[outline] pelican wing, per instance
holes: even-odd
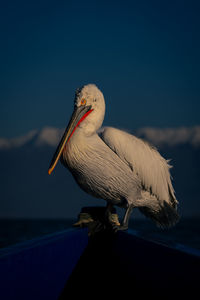
[[[171,181],[170,174],[169,170],[171,166],[167,163],[169,162],[163,158],[156,149],[141,139],[121,130],[109,127],[105,127],[99,134],[101,138],[106,144],[110,148],[137,174],[141,181],[143,189],[147,191],[156,196],[159,200],[168,202],[175,208],[178,202],[174,194],[174,190]]]

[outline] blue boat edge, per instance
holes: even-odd
[[[0,269],[1,297],[6,300],[15,299],[65,299],[66,294],[75,289],[79,291],[76,287],[80,286],[83,291],[88,281],[92,282],[93,287],[100,279],[106,288],[107,281],[112,282],[115,272],[126,274],[124,285],[127,281],[134,282],[139,291],[145,282],[150,290],[153,283],[152,278],[156,279],[159,288],[164,290],[166,284],[177,290],[181,288],[187,281],[187,288],[194,290],[198,286],[197,281],[200,275],[200,251],[192,248],[177,244],[169,247],[160,243],[142,238],[137,231],[131,230],[111,236],[102,234],[93,238],[88,238],[88,232],[86,228],[82,229],[72,229],[74,228],[51,234],[9,247],[0,250]],[[112,274],[108,274],[112,270]],[[106,268],[108,269],[107,275]]]

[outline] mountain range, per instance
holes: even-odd
[[[163,129],[159,128],[153,128],[149,127],[138,129],[133,133],[137,136],[142,137],[156,146],[160,147],[165,146],[169,146],[171,147],[185,144],[189,144],[195,147],[200,147],[200,126],[193,127],[166,128]],[[61,136],[65,129],[61,129],[52,127],[46,127],[41,130],[33,130],[22,136],[10,139],[6,138],[0,138],[0,150],[7,149],[16,148],[24,146],[30,142],[36,146],[56,146]]]
[[[0,138],[0,172],[1,190],[0,213],[0,218],[75,218],[79,212],[82,206],[100,205],[104,205],[105,202],[91,197],[84,192],[78,187],[70,173],[59,163],[51,176],[48,175],[47,171],[53,154],[63,132],[63,129],[50,127],[46,127],[40,130],[33,130],[25,135],[18,137],[9,139],[5,138]],[[200,216],[200,198],[199,194],[200,172],[200,126],[194,127],[168,128],[142,128],[134,131],[133,134],[144,139],[156,147],[166,159],[170,159],[173,166],[171,170],[176,196],[180,203],[179,208],[180,213],[183,217]],[[138,212],[132,216],[141,216]]]

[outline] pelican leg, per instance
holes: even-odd
[[[126,230],[128,229],[128,225],[132,210],[133,210],[134,206],[130,204],[128,204],[128,206],[125,212],[125,214],[121,225],[116,228],[118,232],[118,230]]]

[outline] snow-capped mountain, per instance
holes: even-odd
[[[200,147],[200,126],[193,127],[168,128],[160,129],[162,128],[155,128],[147,127],[139,129],[133,132],[136,136],[141,137],[158,147],[163,147],[167,146],[172,147],[181,145],[185,144],[189,144],[195,147]],[[0,138],[0,150],[5,149],[18,148],[30,143],[31,143],[35,146],[51,146],[53,147],[57,145],[65,129],[56,128],[52,127],[46,127],[41,130],[33,130],[22,136],[17,137],[9,139],[4,138]]]
[[[54,146],[58,143],[63,131],[64,130],[56,128],[50,127],[46,127],[41,130],[33,130],[22,136],[17,137],[8,139],[4,138],[0,138],[0,150],[2,150],[22,147],[28,144],[32,144],[34,146]]]
[[[162,129],[158,128],[149,128],[151,127],[142,128],[137,131],[137,135],[141,137],[142,137],[156,146],[161,147],[167,146],[172,147],[185,144],[189,144],[195,147],[200,147],[200,126],[196,126],[194,127],[186,128],[188,127],[173,128],[166,128]]]

